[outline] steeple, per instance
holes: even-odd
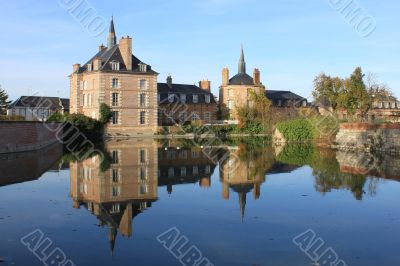
[[[107,42],[108,40],[108,47],[106,48],[110,49],[114,46],[116,45],[116,37],[114,25],[113,16],[112,16],[110,24],[109,32]]]
[[[241,74],[246,74],[246,65],[244,57],[243,45],[242,44],[241,50],[241,54],[239,62],[238,73]]]

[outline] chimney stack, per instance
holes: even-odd
[[[126,38],[122,37],[122,38],[119,43],[119,48],[123,59],[125,64],[128,71],[132,71],[132,40],[128,35]]]
[[[260,75],[260,70],[256,68],[255,67],[253,74],[254,83],[255,85],[259,85],[261,84]]]
[[[99,52],[104,50],[107,48],[103,45],[105,44],[101,44],[99,47]]]
[[[73,73],[74,73],[78,72],[81,66],[80,64],[74,64],[73,67]]]
[[[228,68],[224,68],[222,71],[222,85],[226,86],[227,85],[229,84],[229,70]]]
[[[170,74],[167,78],[167,84],[169,88],[172,88],[172,78]]]
[[[209,92],[211,92],[211,81],[207,80],[203,80],[199,82],[199,87],[203,90]]]

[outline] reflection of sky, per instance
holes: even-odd
[[[309,167],[302,167],[291,173],[268,175],[261,187],[261,197],[255,201],[250,191],[247,196],[246,213],[243,223],[240,217],[238,195],[231,190],[229,201],[222,198],[222,186],[217,168],[212,177],[211,188],[205,189],[196,184],[179,185],[173,186],[173,193],[169,195],[165,186],[158,189],[159,200],[151,207],[136,217],[133,222],[133,238],[117,237],[114,258],[110,254],[107,236],[107,228],[98,228],[96,217],[84,208],[78,210],[72,209],[72,200],[69,196],[69,170],[54,173],[48,172],[39,180],[0,188],[0,233],[1,237],[0,244],[1,256],[13,260],[18,265],[42,265],[19,242],[20,237],[38,228],[42,230],[78,265],[178,265],[177,261],[156,241],[156,236],[172,227],[176,227],[216,265],[310,265],[309,259],[292,244],[292,238],[310,228],[314,230],[350,265],[395,265],[399,261],[397,248],[400,242],[397,237],[400,232],[399,194],[400,184],[393,181],[380,182],[376,197],[364,196],[362,201],[357,201],[349,190],[334,190],[324,195],[314,190],[315,180]]]

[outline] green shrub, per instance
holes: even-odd
[[[60,113],[54,113],[52,114],[51,114],[47,120],[47,122],[64,122],[66,119],[66,115],[64,115]]]
[[[100,117],[99,121],[104,125],[108,123],[112,117],[112,112],[109,106],[104,103],[100,104]]]
[[[310,120],[302,119],[297,119],[295,120],[290,120],[282,122],[277,124],[276,127],[283,135],[287,141],[301,142],[314,140],[315,136],[314,130],[312,124],[308,121]]]
[[[284,147],[284,148],[282,152],[277,156],[277,160],[283,163],[301,166],[306,165],[311,165],[313,161],[314,157],[315,149],[313,145],[309,144],[289,144]]]
[[[22,116],[13,116],[1,115],[0,117],[0,121],[25,121],[25,118]]]

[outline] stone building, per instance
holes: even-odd
[[[63,114],[69,112],[69,99],[65,99],[57,97],[31,96],[22,96],[8,107],[7,114],[9,116],[18,116],[22,117],[27,121],[45,121],[54,113],[58,113]]]
[[[187,122],[199,122],[205,124],[215,123],[217,117],[218,105],[211,91],[211,82],[207,80],[200,81],[199,86],[183,84],[173,84],[171,76],[168,76],[166,83],[158,83],[159,119],[159,125],[166,126],[177,124],[183,124]]]
[[[113,136],[117,134],[131,135],[144,134],[153,134],[157,132],[157,79],[158,73],[152,70],[151,66],[138,59],[133,53],[132,38],[128,36],[121,38],[118,44],[116,36],[113,19],[112,18],[108,37],[107,48],[103,45],[99,46],[98,51],[90,60],[83,65],[77,64],[73,65],[73,72],[70,76],[70,87],[71,113],[80,113],[98,120],[100,116],[99,111],[101,103],[107,104],[112,109],[113,117],[106,129],[106,134]]]
[[[258,69],[254,69],[253,73],[253,77],[249,76],[246,72],[246,64],[244,56],[243,48],[242,47],[238,68],[238,74],[229,79],[229,69],[225,67],[222,71],[222,84],[220,87],[220,92],[219,101],[221,110],[229,114],[229,118],[232,120],[238,120],[236,108],[239,107],[244,106],[250,103],[250,96],[252,91],[258,94],[262,93],[263,95],[265,92],[265,86],[261,82],[260,72]]]

